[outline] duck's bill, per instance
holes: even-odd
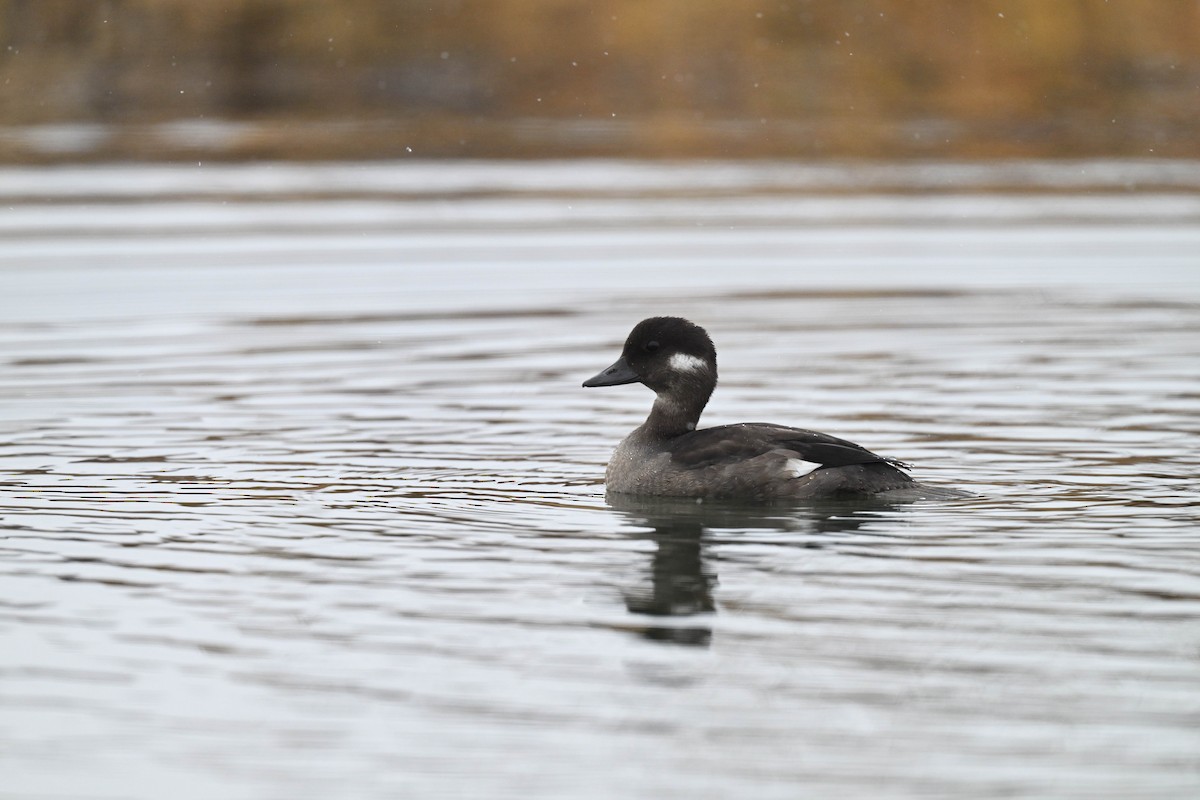
[[[584,382],[582,386],[587,388],[628,384],[640,381],[640,377],[628,364],[622,356],[611,366]]]

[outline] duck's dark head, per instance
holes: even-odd
[[[642,321],[629,333],[620,358],[610,367],[583,383],[584,387],[608,386],[639,382],[650,388],[663,399],[667,398],[690,407],[698,405],[702,410],[716,384],[717,368],[715,348],[704,329],[687,320],[676,317],[654,317]]]

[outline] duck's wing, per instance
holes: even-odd
[[[767,454],[779,454],[822,466],[842,466],[879,462],[907,468],[903,462],[876,454],[852,442],[818,432],[764,423],[745,423],[698,430],[673,439],[668,446],[672,461],[684,469],[700,469],[720,464],[747,461]]]

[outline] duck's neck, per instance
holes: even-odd
[[[658,394],[649,416],[642,427],[644,432],[651,437],[662,439],[670,439],[696,430],[698,421],[711,393],[711,388],[708,393],[693,396],[689,401],[675,395],[665,394]]]

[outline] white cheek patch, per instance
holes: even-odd
[[[796,478],[806,475],[821,467],[821,464],[802,460],[797,458],[789,458],[786,462],[784,468],[787,473]]]
[[[704,359],[685,353],[675,353],[668,359],[668,365],[672,370],[684,372],[697,372],[707,369],[707,364]]]

